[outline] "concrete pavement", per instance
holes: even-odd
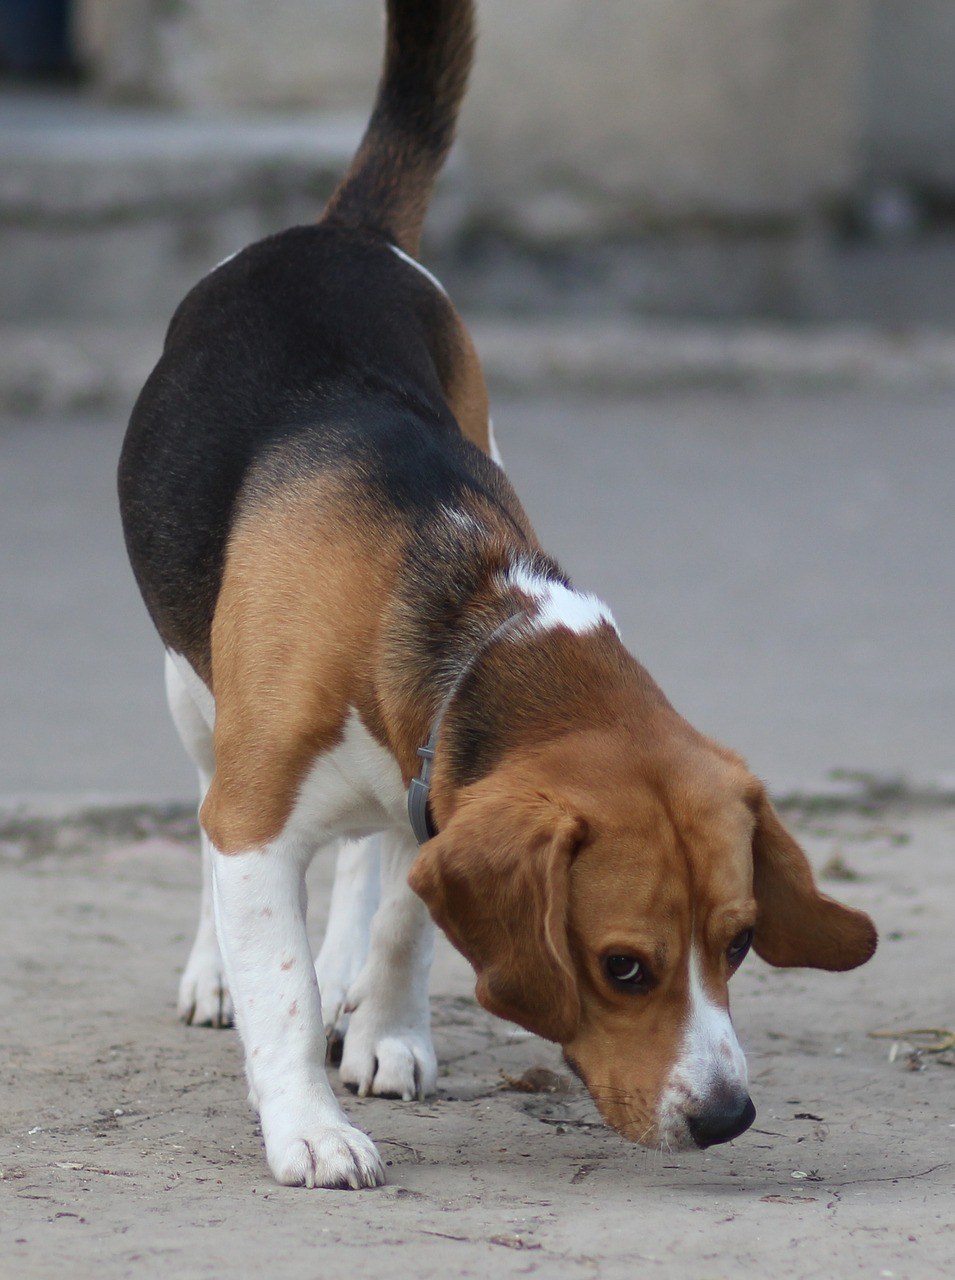
[[[678,708],[703,729],[744,752],[777,792],[824,787],[832,769],[862,770],[926,785],[955,776],[955,585],[953,477],[955,473],[955,394],[951,390],[876,386],[823,392],[677,391],[626,398],[495,397],[495,426],[507,466],[545,543],[578,582],[610,602],[629,646],[645,662]],[[124,559],[112,477],[124,424],[113,418],[0,421],[0,673],[0,797],[87,795],[152,799],[190,796],[194,784],[164,712],[160,654]]]

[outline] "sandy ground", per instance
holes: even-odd
[[[872,1030],[954,1026],[955,806],[895,803],[841,811],[818,805],[790,815],[832,892],[872,912],[881,927],[881,949],[872,964],[848,976],[776,971],[749,959],[734,982],[734,1015],[748,1053],[758,1117],[753,1129],[731,1146],[680,1157],[633,1148],[601,1126],[579,1086],[566,1081],[558,1092],[522,1092],[512,1086],[532,1066],[562,1070],[553,1048],[486,1015],[473,1002],[467,965],[444,947],[433,980],[435,1037],[442,1068],[439,1096],[427,1105],[346,1098],[351,1116],[375,1137],[388,1164],[388,1186],[362,1193],[282,1189],[268,1175],[254,1118],[247,1109],[235,1034],[181,1026],[174,1015],[174,992],[194,923],[198,866],[189,817],[152,810],[106,811],[71,820],[0,819],[0,894],[4,918],[0,964],[0,1278],[38,1280],[42,1277],[410,1276],[725,1277],[889,1276],[912,1280],[952,1275],[955,1252],[955,1053],[911,1053],[915,1043],[870,1038]],[[315,864],[311,893],[317,934],[329,892],[330,858]]]

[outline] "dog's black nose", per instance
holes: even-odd
[[[745,1095],[741,1103],[738,1097],[707,1108],[696,1115],[686,1117],[691,1136],[698,1147],[703,1148],[733,1140],[748,1129],[755,1119],[756,1111],[752,1099]]]

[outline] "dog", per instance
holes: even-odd
[[[473,54],[473,5],[466,0],[388,0],[385,66],[364,141],[320,220],[254,243],[203,278],[174,313],[161,357],[135,405],[119,465],[120,504],[129,556],[147,608],[165,645],[169,708],[199,772],[204,873],[200,925],[179,992],[186,1022],[237,1025],[270,1167],[279,1184],[369,1188],[385,1178],[373,1141],[350,1124],[326,1078],[326,1036],[342,1033],[340,1079],[359,1093],[419,1099],[435,1092],[437,1068],[430,1035],[427,980],[436,923],[476,969],[476,997],[486,1009],[560,1045],[608,1123],[630,1140],[679,1150],[732,1140],[753,1122],[746,1067],[729,1013],[728,982],[751,947],[770,964],[845,970],[867,961],[877,944],[873,922],[818,892],[807,859],[740,758],[692,729],[623,645],[608,607],[575,587],[541,547],[495,451],[482,372],[468,333],[440,284],[416,261],[430,189],[450,146]],[[329,927],[316,963],[306,940],[304,872],[317,848],[341,845]]]

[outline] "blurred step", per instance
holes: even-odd
[[[923,390],[955,388],[955,333],[925,329],[892,335],[862,326],[721,325],[667,321],[595,320],[584,324],[561,317],[523,319],[483,316],[469,322],[493,395],[568,395],[614,397],[690,388],[725,389],[829,390],[850,387]],[[18,416],[103,412],[125,418],[160,353],[167,317],[108,321],[75,320],[29,324],[0,324],[0,413]]]
[[[355,150],[365,119],[331,113],[200,115],[100,104],[70,92],[6,91],[0,92],[0,323],[166,321],[185,293],[222,259],[259,237],[317,217]],[[543,190],[528,189],[522,216],[501,224],[471,181],[465,160],[455,154],[440,180],[428,219],[424,256],[466,315],[504,315],[525,319],[562,317],[581,326],[646,317],[878,324],[888,326],[955,326],[955,232],[917,227],[906,237],[846,239],[819,222],[787,229],[664,225],[652,233],[598,239],[576,234]]]
[[[167,316],[195,281],[229,253],[279,228],[316,217],[350,158],[362,130],[360,119],[324,116],[197,118],[142,109],[107,107],[68,95],[7,94],[0,97],[0,320],[112,319],[149,314]]]

